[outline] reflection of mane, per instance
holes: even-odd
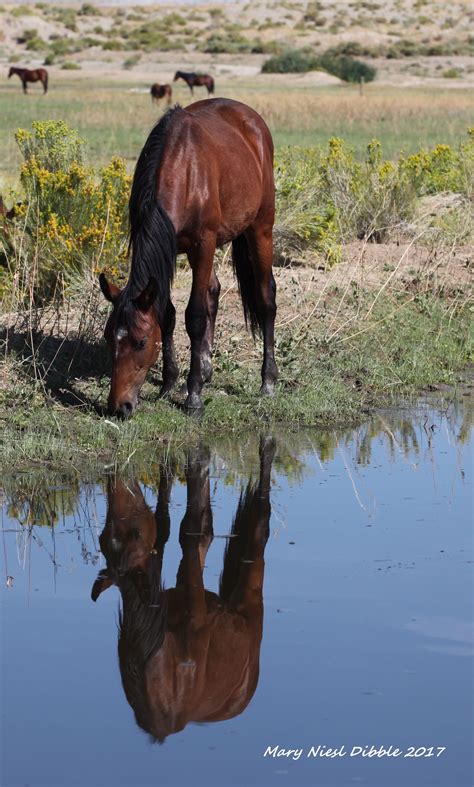
[[[163,742],[167,735],[180,731],[190,722],[205,722],[229,719],[243,712],[252,698],[258,682],[260,649],[263,623],[263,600],[264,552],[269,530],[270,506],[270,478],[274,449],[273,440],[262,441],[259,481],[249,481],[240,497],[226,549],[218,594],[205,590],[202,574],[207,551],[212,540],[212,514],[210,502],[209,455],[201,450],[189,458],[186,473],[187,505],[180,529],[181,559],[174,588],[164,590],[161,583],[163,552],[170,530],[169,501],[173,478],[162,471],[155,516],[145,502],[138,483],[109,485],[107,521],[100,539],[101,548],[107,559],[107,569],[99,574],[92,591],[94,601],[107,586],[117,584],[123,601],[119,621],[119,662],[124,690],[137,722],[156,741]]]
[[[152,556],[147,567],[147,576],[149,583],[149,602],[144,603],[133,580],[126,574],[119,583],[122,600],[122,608],[119,612],[119,634],[118,651],[123,687],[128,701],[134,710],[137,724],[145,730],[149,729],[151,721],[146,692],[145,677],[145,668],[150,658],[163,644],[166,626],[166,596],[161,583],[161,571],[157,564],[156,556]]]

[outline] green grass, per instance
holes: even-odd
[[[158,400],[156,386],[146,383],[139,409],[131,421],[123,422],[98,416],[93,408],[74,408],[61,405],[34,378],[31,368],[10,356],[8,362],[12,383],[0,389],[0,472],[9,473],[42,464],[57,470],[61,468],[141,462],[145,455],[152,461],[169,443],[175,449],[190,441],[271,427],[293,430],[316,425],[357,422],[373,407],[393,401],[395,396],[412,395],[434,384],[455,383],[457,371],[465,367],[472,356],[472,341],[469,334],[470,316],[468,309],[455,310],[434,296],[425,295],[400,304],[380,298],[369,325],[365,319],[353,321],[331,341],[324,340],[323,320],[316,320],[302,331],[280,331],[277,354],[280,371],[280,381],[274,398],[259,398],[257,362],[239,362],[236,352],[224,347],[216,353],[213,383],[203,391],[205,410],[201,419],[190,418],[174,405]],[[107,376],[89,380],[82,393],[100,404],[105,404],[109,382]],[[345,306],[364,311],[359,296],[350,296]]]
[[[440,143],[455,144],[463,137],[472,121],[473,98],[469,90],[451,90],[441,85],[435,92],[432,88],[402,89],[367,85],[361,98],[355,86],[313,87],[285,81],[285,76],[280,76],[276,82],[263,75],[252,80],[217,80],[217,94],[244,101],[259,110],[270,126],[277,148],[286,145],[308,146],[326,143],[331,136],[342,136],[363,157],[367,143],[374,137],[381,140],[386,157],[393,158],[402,148],[409,153]],[[129,160],[132,167],[151,127],[162,110],[152,106],[148,95],[149,79],[138,76],[128,81],[110,81],[91,79],[86,73],[66,77],[65,73],[54,71],[50,76],[50,90],[44,97],[36,84],[29,87],[30,96],[22,96],[20,81],[15,76],[0,85],[0,144],[2,148],[1,178],[10,184],[16,182],[21,158],[14,142],[14,133],[18,127],[30,128],[33,120],[64,119],[71,128],[77,128],[88,144],[87,148],[91,163],[102,165],[113,155],[119,155]],[[174,85],[174,98],[185,105],[191,101],[186,87]],[[143,93],[130,92],[130,88],[143,88]],[[196,93],[196,99],[204,97],[204,93]]]

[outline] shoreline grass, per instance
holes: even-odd
[[[425,390],[443,383],[455,385],[461,372],[472,360],[471,311],[467,303],[455,303],[424,292],[419,297],[399,299],[382,294],[367,318],[373,297],[354,292],[345,298],[345,323],[333,341],[326,338],[327,321],[319,319],[296,330],[287,328],[279,330],[277,355],[281,378],[274,397],[262,399],[258,395],[259,352],[249,358],[221,344],[216,352],[213,382],[204,391],[205,412],[199,420],[189,417],[174,403],[159,401],[157,386],[147,382],[139,409],[131,421],[121,422],[96,413],[105,404],[109,380],[106,374],[85,380],[80,392],[75,392],[77,403],[81,395],[88,404],[72,406],[61,403],[65,393],[74,393],[74,379],[69,386],[47,389],[40,370],[14,352],[4,356],[4,381],[0,391],[0,472],[4,475],[28,471],[39,464],[58,472],[79,471],[83,468],[140,464],[152,460],[167,446],[177,449],[191,441],[239,435],[247,430],[276,429],[291,431],[338,424],[358,423],[371,411],[403,397],[413,398]]]

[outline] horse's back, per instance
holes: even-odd
[[[250,129],[256,134],[264,138],[271,148],[273,154],[273,144],[270,132],[264,120],[255,110],[243,103],[232,99],[220,98],[213,98],[198,101],[186,107],[185,112],[191,115],[207,129],[219,128],[221,132],[228,133],[229,129],[243,133],[248,133]]]

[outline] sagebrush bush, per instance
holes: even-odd
[[[131,182],[123,160],[116,158],[97,171],[83,163],[83,140],[62,121],[34,122],[32,132],[22,129],[17,132],[16,139],[24,160],[20,175],[23,192],[12,219],[0,226],[0,296],[5,304],[26,301],[36,305],[51,299],[100,270],[106,269],[115,276],[127,274],[127,206]],[[275,176],[277,205],[275,231],[276,252],[282,257],[296,259],[308,248],[321,254],[328,265],[336,263],[341,257],[341,244],[356,238],[384,241],[395,228],[402,229],[415,217],[417,199],[431,195],[450,192],[460,195],[454,212],[446,219],[452,236],[460,225],[466,238],[473,223],[466,221],[464,207],[474,195],[474,129],[470,129],[468,140],[456,148],[442,144],[409,156],[402,154],[394,161],[385,160],[378,140],[370,141],[364,160],[357,160],[352,149],[341,139],[333,137],[325,147],[300,148],[292,147],[279,151],[275,164]]]
[[[271,57],[262,65],[262,73],[303,73],[317,68],[315,56],[309,53],[305,50],[293,49],[287,49],[282,52]]]
[[[84,164],[82,154],[83,140],[62,121],[33,122],[33,133],[21,128],[16,134],[16,140],[24,159],[20,176],[24,197],[15,210],[15,220],[8,228],[3,239],[4,255],[1,286],[3,297],[13,288],[17,300],[34,295],[34,302],[38,304],[63,291],[71,274],[94,270],[99,266],[117,274],[125,263],[127,243],[127,204],[131,182],[122,159],[114,158],[98,172]]]
[[[333,48],[320,55],[316,55],[308,48],[302,49],[287,49],[268,59],[262,66],[262,73],[302,73],[312,70],[324,70],[347,82],[358,82],[362,80],[366,82],[373,81],[376,75],[376,69]]]
[[[445,192],[456,192],[472,200],[474,177],[474,131],[470,129],[468,141],[456,149],[447,145],[439,145],[430,151],[423,150],[408,157],[401,154],[396,162],[384,160],[380,142],[373,140],[368,145],[365,160],[357,161],[352,150],[342,139],[332,137],[326,148],[289,148],[278,154],[276,164],[277,208],[276,238],[279,251],[290,256],[309,246],[322,254],[330,264],[338,260],[340,253],[340,244],[357,238],[383,242],[395,228],[403,228],[414,217],[417,199],[426,195]]]

